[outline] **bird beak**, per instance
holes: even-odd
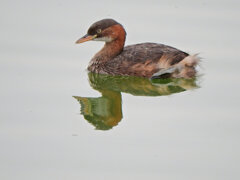
[[[77,40],[76,43],[77,44],[81,43],[95,39],[97,36],[98,35],[92,35],[94,36],[90,35],[86,34],[86,35]]]

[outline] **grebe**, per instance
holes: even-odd
[[[150,78],[152,79],[157,78],[164,78],[168,77],[177,78],[193,78],[196,74],[196,70],[195,68],[199,61],[199,57],[196,55],[190,55],[187,53],[172,47],[166,45],[154,43],[143,43],[139,44],[131,45],[124,47],[126,36],[126,32],[121,24],[112,19],[103,19],[92,24],[88,30],[87,34],[75,42],[77,43],[81,43],[92,40],[95,41],[104,41],[105,43],[104,47],[92,58],[88,67],[88,70],[92,72],[101,74],[118,75],[136,76]]]

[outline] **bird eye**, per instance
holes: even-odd
[[[101,33],[101,29],[97,29],[97,33]]]

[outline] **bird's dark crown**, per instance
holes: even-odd
[[[88,35],[91,35],[100,34],[98,33],[109,27],[114,25],[119,24],[119,23],[112,19],[104,19],[99,21],[98,21],[91,25],[89,29],[88,30]]]

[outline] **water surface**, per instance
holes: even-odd
[[[15,179],[83,179],[87,180],[98,179],[173,179],[239,179],[240,148],[239,144],[240,132],[239,114],[240,102],[238,77],[240,77],[239,68],[239,33],[240,29],[239,18],[239,1],[233,1],[173,1],[123,1],[115,2],[106,0],[100,2],[80,1],[24,1],[2,1],[0,8],[1,17],[0,66],[0,107],[0,179],[8,180]],[[201,78],[192,81],[174,80],[155,82],[140,78],[131,78],[96,76],[87,72],[86,68],[90,59],[104,44],[96,42],[91,42],[80,45],[73,44],[77,39],[86,33],[88,27],[95,21],[107,17],[114,18],[124,25],[128,34],[126,45],[142,42],[157,42],[170,45],[191,53],[199,53],[202,58]]]

